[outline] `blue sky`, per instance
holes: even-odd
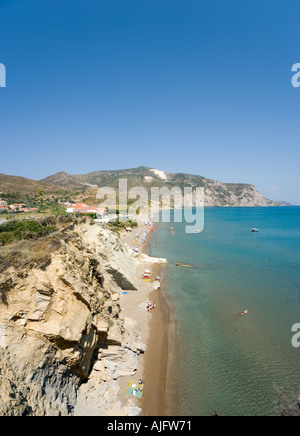
[[[0,137],[1,157],[0,172],[39,179],[63,170],[71,173],[85,173],[97,170],[128,168],[143,165],[167,171],[193,173],[227,182],[254,183],[266,197],[300,204],[300,89],[291,87],[292,65],[300,60],[299,18],[300,14],[300,0],[197,0],[116,0],[112,1],[102,0],[0,0],[0,62],[5,64],[7,71],[7,88],[0,88]]]

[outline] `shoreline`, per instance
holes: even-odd
[[[153,278],[150,283],[144,283],[140,280],[142,269],[137,268],[137,274],[140,285],[137,295],[141,301],[146,297],[156,303],[156,308],[150,312],[146,312],[142,318],[140,313],[133,309],[134,296],[121,303],[124,303],[125,316],[131,316],[137,323],[137,329],[140,333],[143,341],[146,345],[145,353],[140,355],[139,366],[135,378],[143,380],[144,386],[144,394],[138,406],[142,409],[141,416],[169,416],[174,414],[173,401],[175,395],[174,388],[174,384],[168,382],[172,379],[171,374],[173,365],[177,360],[172,357],[175,355],[177,336],[177,326],[174,307],[168,294],[166,288],[167,275],[166,268],[166,264],[157,264],[155,263],[151,265],[144,263],[151,272],[151,278]],[[140,251],[141,254],[147,254],[151,245],[152,233],[148,234],[145,243]],[[160,278],[161,288],[158,290],[152,290],[152,283],[158,275]],[[122,240],[128,244],[134,240],[133,234],[129,236],[123,235]],[[122,391],[126,388],[123,384]],[[169,400],[171,397],[171,404]]]
[[[146,352],[148,355],[145,360],[143,376],[145,381],[145,386],[151,386],[151,390],[145,390],[145,395],[142,401],[142,416],[170,416],[174,414],[172,406],[169,402],[170,397],[173,401],[173,392],[170,393],[171,384],[169,384],[171,364],[174,360],[172,358],[175,353],[175,349],[170,344],[174,344],[177,338],[177,328],[174,309],[170,297],[167,293],[165,283],[159,292],[159,297],[155,296],[158,303],[158,307],[152,315],[149,322],[150,326],[150,332],[146,347]],[[162,278],[166,277],[165,268],[162,273]]]

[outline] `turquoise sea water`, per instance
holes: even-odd
[[[178,372],[173,377],[179,393],[173,412],[182,415],[208,415],[217,409],[220,415],[275,415],[277,395],[275,388],[287,388],[296,395],[300,387],[300,350],[292,347],[292,326],[300,321],[300,207],[282,208],[207,208],[205,212],[205,228],[202,234],[185,234],[185,223],[174,224],[176,234],[170,234],[170,224],[161,223],[153,236],[151,247],[151,255],[168,258],[167,277],[167,288],[175,307],[178,324]],[[176,262],[193,265],[193,269],[176,267]],[[253,227],[260,228],[260,233],[251,233]],[[239,315],[246,309],[250,312],[244,317]]]

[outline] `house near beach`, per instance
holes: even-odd
[[[84,203],[75,203],[77,204],[70,205],[66,208],[66,212],[72,214],[96,214],[98,219],[99,218],[103,218],[106,213],[107,215],[107,211],[106,208],[102,208],[95,206],[90,206]]]
[[[25,204],[13,204],[9,205],[9,210],[16,213],[20,213],[37,212],[38,210],[38,208],[32,208]]]
[[[15,211],[21,210],[27,207],[27,205],[25,204],[13,204],[9,205],[10,210]]]

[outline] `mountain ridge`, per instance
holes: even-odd
[[[205,190],[205,202],[206,206],[230,207],[250,206],[282,206],[286,203],[274,201],[267,199],[258,191],[254,185],[243,183],[224,183],[198,175],[179,173],[171,173],[155,169],[149,167],[141,166],[142,167],[128,169],[97,171],[91,172],[84,175],[71,175],[65,172],[58,173],[41,180],[42,182],[66,188],[75,188],[84,191],[89,188],[108,187],[118,188],[119,180],[123,178],[128,180],[128,190],[136,186],[143,187],[149,192],[153,186],[161,188],[166,187],[171,188],[176,186],[182,189],[185,187],[203,187]]]
[[[0,195],[9,192],[13,192],[18,191],[24,193],[31,193],[35,190],[36,191],[41,188],[47,193],[53,193],[63,191],[59,185],[51,184],[42,181],[38,181],[24,177],[12,175],[7,175],[0,172]]]
[[[251,207],[286,206],[288,203],[275,201],[267,199],[258,191],[254,185],[245,183],[225,183],[198,175],[179,173],[171,173],[144,166],[139,166],[141,167],[128,169],[96,171],[85,174],[68,174],[64,170],[38,181],[22,177],[0,174],[0,195],[10,192],[19,192],[25,194],[34,194],[40,187],[48,194],[63,195],[67,193],[76,199],[81,200],[88,199],[95,202],[97,189],[101,187],[111,187],[118,191],[119,179],[126,179],[128,184],[128,189],[135,187],[143,187],[150,193],[152,187],[162,188],[166,187],[170,189],[177,187],[181,188],[190,187],[194,189],[198,187],[204,188],[205,192],[205,205],[217,207]]]

